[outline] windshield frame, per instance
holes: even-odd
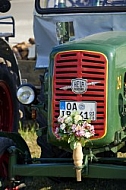
[[[35,8],[37,13],[40,14],[62,14],[77,13],[102,13],[117,12],[126,12],[126,6],[100,6],[84,7],[72,7],[56,8],[42,8],[40,5],[40,1],[42,0],[35,0]]]

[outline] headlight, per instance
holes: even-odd
[[[30,103],[34,102],[36,95],[35,88],[31,85],[27,85],[29,84],[25,85],[27,84],[23,85],[22,85],[18,88],[17,93],[17,98],[20,103],[25,104],[32,104]]]

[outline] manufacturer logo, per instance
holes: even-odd
[[[82,79],[78,78],[79,79],[72,79],[71,82],[71,88],[73,92],[77,94],[81,94],[87,91],[87,80],[86,79]]]
[[[59,88],[63,90],[72,89],[73,92],[77,94],[81,94],[86,92],[88,87],[88,85],[94,85],[100,82],[92,82],[88,83],[87,80],[88,79],[77,78],[76,79],[72,79],[71,82],[71,86],[66,86]]]

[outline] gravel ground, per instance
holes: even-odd
[[[74,181],[65,183],[57,183],[48,179],[49,178],[34,178],[30,183],[30,180],[27,184],[27,186],[26,190],[59,190],[125,190],[126,188],[126,184],[125,180],[114,180],[96,179],[86,179],[82,182],[78,182]]]

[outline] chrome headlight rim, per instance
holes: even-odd
[[[20,103],[24,105],[28,105],[34,103],[35,99],[36,99],[37,93],[36,89],[33,85],[29,84],[23,84],[19,86],[17,90],[17,98]]]

